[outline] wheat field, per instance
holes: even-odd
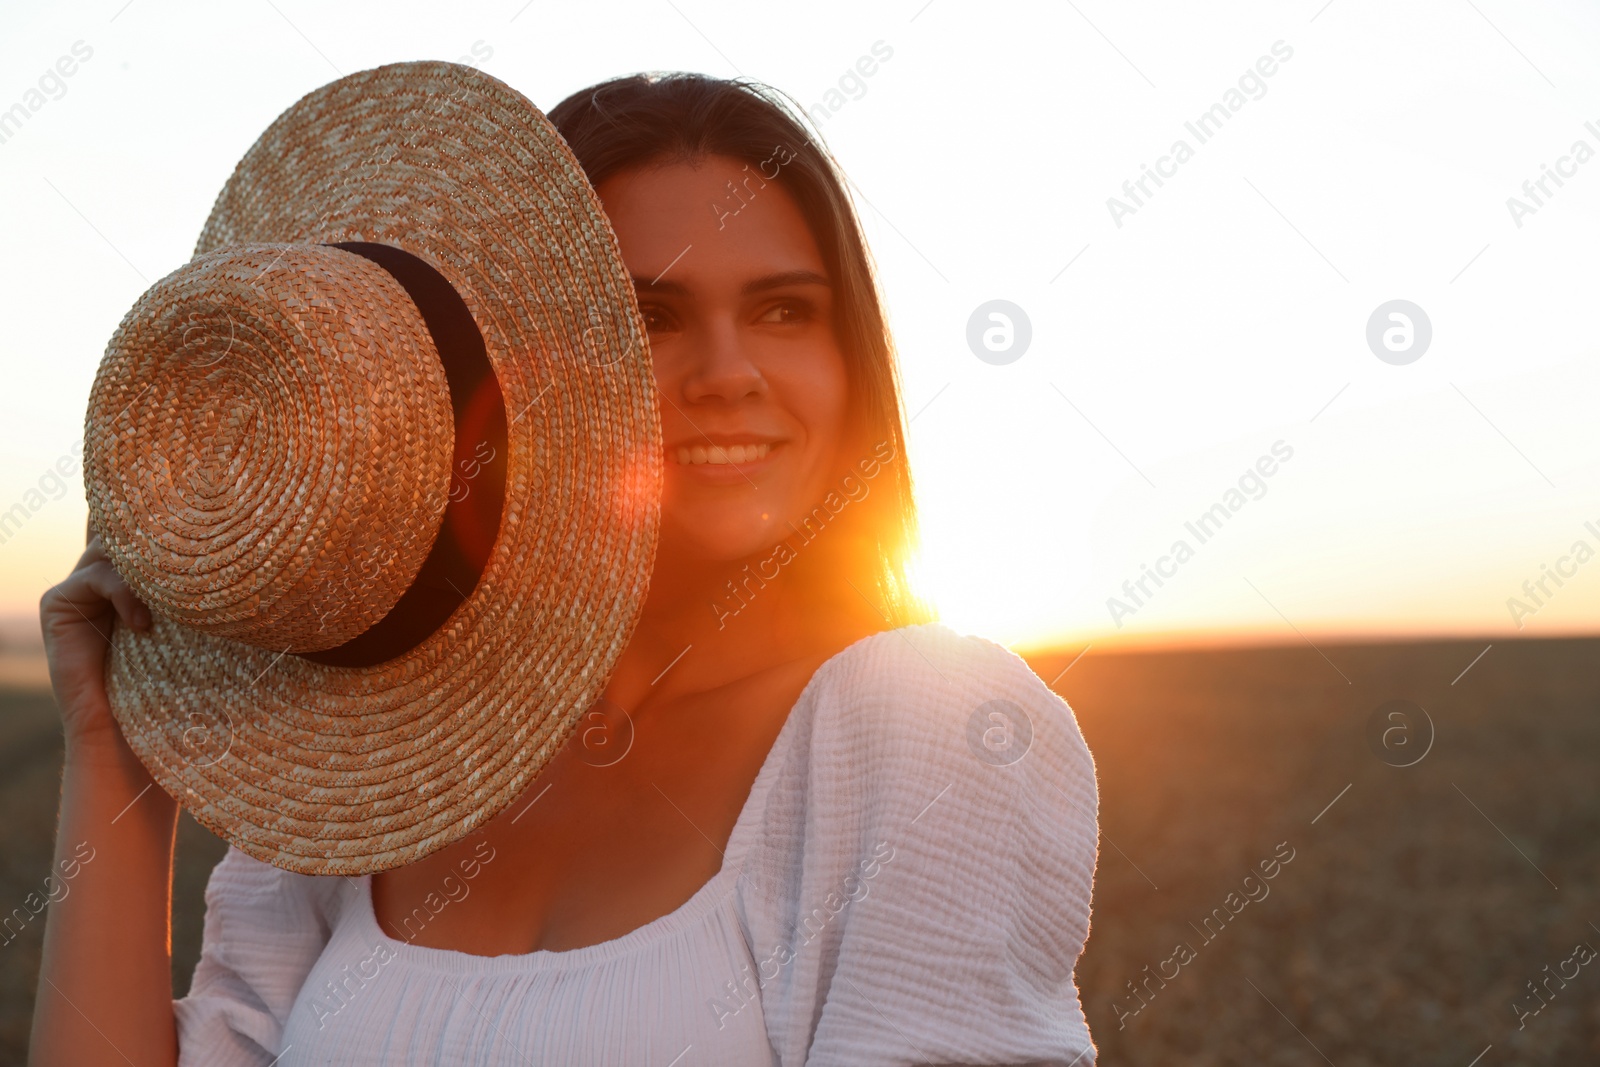
[[[1600,948],[1600,640],[1497,642],[1444,642],[1107,654],[1070,649],[1029,658],[1037,672],[1069,700],[1096,759],[1101,793],[1101,847],[1089,941],[1076,976],[1102,1064],[1268,1065],[1502,1065],[1600,1062],[1600,966],[1581,966],[1579,944]],[[5,845],[0,871],[0,905],[10,910],[41,886],[49,867],[61,758],[59,730],[49,694],[0,690],[0,797]],[[224,846],[185,816],[180,825],[174,908],[174,989],[185,991],[198,949],[204,881]],[[43,915],[0,944],[0,1063],[25,1059]],[[1433,727],[1429,746],[1417,726],[1404,761],[1371,742],[1373,716],[1395,699],[1424,710]]]

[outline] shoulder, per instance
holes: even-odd
[[[234,922],[260,919],[264,922],[298,920],[311,927],[329,927],[337,918],[342,905],[348,898],[347,879],[335,876],[314,876],[285,871],[250,855],[231,845],[212,872],[205,893],[208,912],[215,910],[224,918]]]
[[[304,981],[324,949],[356,883],[341,877],[318,877],[283,871],[230,846],[208,879],[201,954],[187,995],[173,1002],[182,1063],[256,1062],[261,1050],[276,1048],[291,1009]]]
[[[223,952],[265,942],[274,945],[275,955],[298,948],[301,954],[320,951],[355,891],[355,882],[340,877],[318,877],[282,870],[230,845],[205,883],[205,938]]]
[[[1039,875],[1070,882],[1087,894],[1098,849],[1098,790],[1095,764],[1071,708],[1016,654],[991,641],[934,623],[881,632],[854,644],[823,666],[804,698],[807,707],[788,756],[784,783],[774,795],[767,823],[798,820],[791,846],[811,852],[865,856],[896,847],[914,865],[939,873],[969,862],[989,864],[988,878]]]
[[[918,1062],[1093,1062],[1082,1054],[1092,1047],[1071,975],[1087,937],[1098,842],[1095,768],[1072,711],[1017,655],[993,642],[934,623],[881,632],[856,643],[822,666],[805,695],[781,776],[766,797],[745,915],[753,945],[770,955],[763,962],[763,1010],[782,1063],[908,1063],[905,1034],[916,1034]]]
[[[824,665],[814,682],[811,745],[814,756],[822,749],[836,764],[869,774],[899,763],[918,763],[928,770],[962,771],[962,778],[980,769],[1019,767],[1031,760],[1049,765],[1053,776],[1087,780],[1093,804],[1094,763],[1071,708],[1014,652],[986,638],[960,633],[939,622],[882,631],[855,643]]]

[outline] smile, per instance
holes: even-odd
[[[764,459],[770,452],[773,446],[768,443],[746,445],[736,444],[729,447],[681,446],[675,450],[675,461],[681,465],[732,464],[744,464]]]

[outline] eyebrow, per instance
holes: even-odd
[[[831,284],[825,276],[808,269],[798,269],[765,275],[746,282],[741,289],[741,295],[750,295],[775,289],[799,285],[819,285],[831,288]],[[639,293],[687,295],[687,288],[681,282],[644,279],[639,276],[633,276],[633,281]]]

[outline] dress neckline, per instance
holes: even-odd
[[[861,638],[832,655],[816,669],[790,709],[759,770],[728,839],[721,868],[684,903],[676,909],[615,938],[569,950],[538,949],[531,952],[486,956],[455,950],[416,945],[389,937],[378,923],[372,901],[370,874],[347,880],[357,884],[355,905],[367,939],[387,947],[397,958],[434,969],[462,973],[501,973],[591,966],[670,937],[697,922],[726,899],[743,873],[743,866],[757,822],[775,778],[800,729],[795,711],[805,705],[811,690],[849,653],[880,637],[901,631],[885,630]],[[899,630],[915,630],[943,625],[936,622],[903,627]]]

